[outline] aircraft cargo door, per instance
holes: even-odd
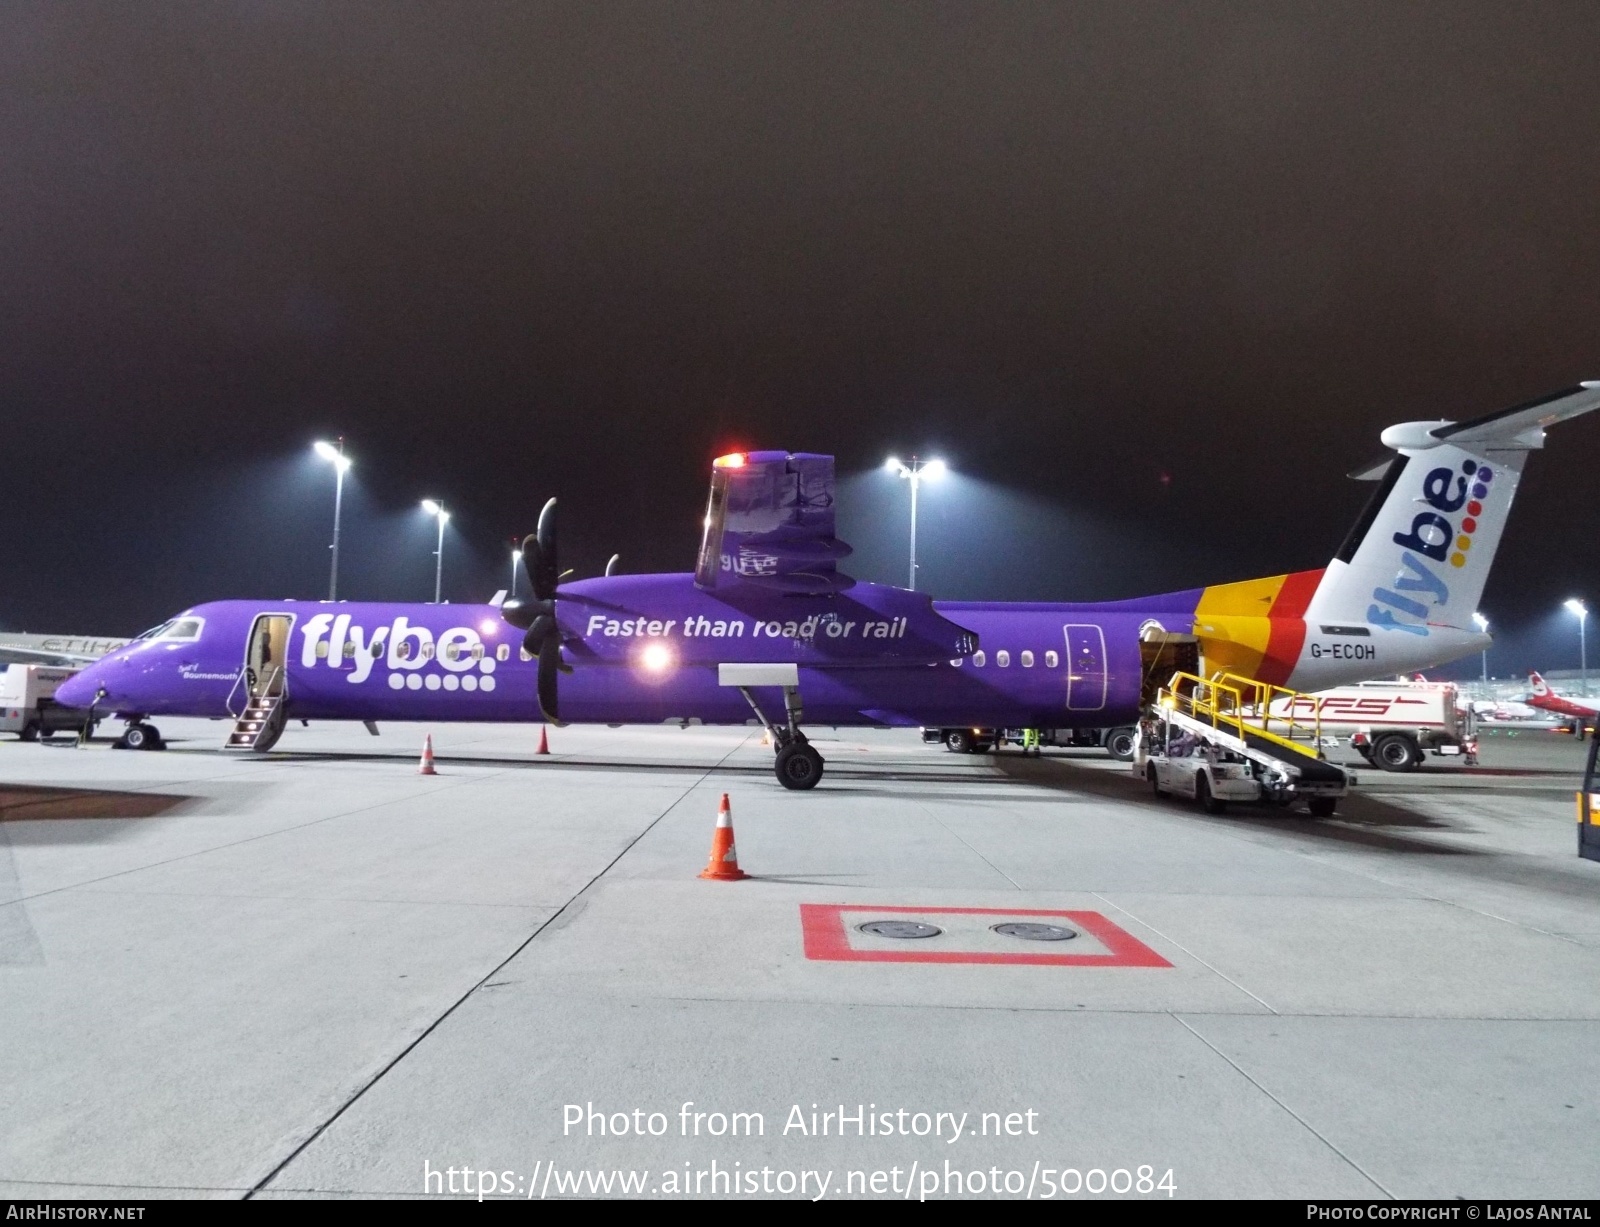
[[[1067,706],[1070,710],[1091,711],[1103,709],[1106,703],[1108,681],[1105,638],[1101,626],[1092,624],[1069,624],[1064,627],[1068,679],[1067,686]]]

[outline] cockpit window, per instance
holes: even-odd
[[[148,640],[157,638],[173,624],[169,621],[147,630],[136,636],[136,640]]]
[[[181,618],[172,621],[157,629],[150,637],[164,642],[179,641],[188,642],[197,640],[200,636],[204,623],[204,619],[194,618]]]

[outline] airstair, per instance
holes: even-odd
[[[273,745],[281,734],[286,714],[283,709],[284,693],[273,685],[275,678],[269,677],[267,683],[257,688],[263,693],[250,695],[225,744],[225,750],[265,751]]]
[[[1226,748],[1257,764],[1268,792],[1280,796],[1344,796],[1351,779],[1350,773],[1324,759],[1320,752],[1320,716],[1315,703],[1296,703],[1301,693],[1272,684],[1225,673],[1209,679],[1189,672],[1176,672],[1158,692],[1153,716],[1202,739]],[[1296,717],[1296,708],[1311,714]]]

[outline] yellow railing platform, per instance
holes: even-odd
[[[1178,671],[1158,693],[1158,705],[1165,710],[1175,711],[1243,740],[1251,734],[1299,754],[1320,760],[1320,713],[1314,701],[1309,718],[1298,718],[1293,713],[1300,693],[1277,685],[1225,673],[1210,678]],[[1274,702],[1281,703],[1280,714],[1272,712]]]

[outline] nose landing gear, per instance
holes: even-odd
[[[140,718],[129,722],[124,734],[113,744],[113,748],[135,750],[161,750],[166,748],[158,729],[153,725],[143,722]]]

